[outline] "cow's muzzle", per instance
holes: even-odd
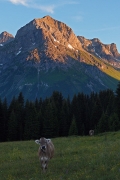
[[[46,146],[42,146],[41,149],[43,151],[47,150],[46,149]]]

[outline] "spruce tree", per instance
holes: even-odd
[[[108,117],[107,113],[102,113],[102,115],[97,125],[96,131],[99,133],[105,132],[109,131],[109,115]]]
[[[74,135],[78,135],[78,129],[77,129],[75,117],[73,117],[71,125],[69,131],[69,136]]]
[[[120,130],[120,122],[117,114],[115,113],[114,113],[110,116],[109,123],[109,130],[112,131],[116,131]]]
[[[2,111],[3,113],[3,132],[2,137],[3,135],[3,141],[7,141],[7,137],[8,127],[8,109],[7,100],[6,97],[3,101],[2,105],[3,109]]]
[[[8,122],[8,140],[11,141],[16,141],[17,139],[17,121],[16,116],[14,110],[13,110],[10,115]]]
[[[116,111],[118,115],[118,116],[120,122],[120,83],[119,81],[116,91]]]
[[[53,104],[49,101],[51,100],[49,100],[45,107],[44,111],[43,124],[42,135],[48,138],[52,137],[56,137],[58,134],[58,121],[56,113],[55,106],[53,106]]]
[[[63,103],[60,115],[59,122],[59,136],[68,136],[69,128],[71,123],[71,119],[69,113],[70,109],[69,111],[69,107],[68,104],[66,100],[64,100]]]
[[[40,124],[38,114],[35,108],[35,107],[34,103],[27,101],[26,100],[25,109],[25,115],[24,130],[24,139],[28,140],[33,139],[35,139],[39,137],[40,135]]]

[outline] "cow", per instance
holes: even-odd
[[[45,172],[48,166],[48,163],[50,159],[54,156],[54,150],[55,152],[54,147],[54,146],[51,140],[52,139],[46,139],[45,137],[41,137],[39,140],[35,140],[36,143],[40,145],[39,150],[38,148],[38,152],[39,160],[40,160],[43,172]]]
[[[94,130],[89,130],[89,135],[92,136],[94,135]]]

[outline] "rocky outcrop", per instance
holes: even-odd
[[[14,40],[14,39],[13,35],[9,34],[9,33],[5,31],[1,33],[0,36],[0,45],[3,46],[5,44],[9,43],[9,42]]]
[[[98,38],[90,39],[92,40],[87,39],[82,36],[78,36],[79,41],[82,43],[82,46],[84,49],[85,50],[99,58],[102,59],[108,63],[114,66],[115,67],[120,68],[120,54],[119,54],[117,49],[116,44],[113,43],[109,44],[103,44]]]

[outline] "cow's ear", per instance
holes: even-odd
[[[35,144],[36,143],[40,145],[40,140],[35,140]]]
[[[51,141],[51,139],[47,139],[47,142],[50,143]]]

